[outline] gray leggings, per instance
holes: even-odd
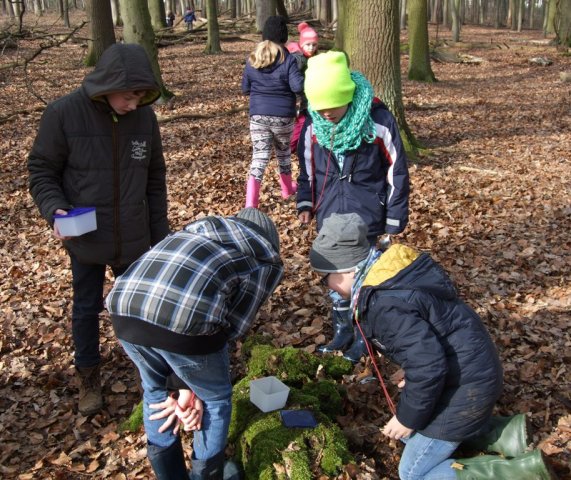
[[[295,117],[281,117],[261,115],[252,115],[250,118],[250,129],[253,148],[252,161],[250,168],[250,175],[254,177],[261,182],[266,168],[271,158],[272,147],[274,147],[279,167],[279,174],[291,174],[291,151],[290,142],[293,131],[295,121]]]

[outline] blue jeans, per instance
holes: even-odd
[[[407,439],[403,439],[405,446],[399,466],[399,477],[403,480],[456,480],[457,476],[454,469],[451,466],[454,460],[450,458],[461,442],[453,442],[426,437],[417,432]]]
[[[139,371],[143,389],[143,419],[148,442],[159,447],[170,447],[177,439],[171,428],[161,434],[158,430],[165,420],[150,420],[149,416],[158,411],[149,409],[150,404],[163,402],[168,397],[167,378],[173,372],[203,401],[204,409],[201,430],[194,431],[193,458],[205,461],[225,449],[232,410],[232,388],[229,364],[228,347],[226,346],[217,352],[204,355],[182,355],[155,348],[136,345],[120,340],[121,344]]]
[[[75,366],[80,367],[93,367],[101,362],[99,344],[99,313],[104,309],[103,298],[103,290],[105,279],[106,265],[88,264],[81,263],[70,253],[72,277],[73,296],[72,319],[72,334],[75,350],[74,354]],[[128,266],[112,267],[113,274],[116,278],[126,270]]]

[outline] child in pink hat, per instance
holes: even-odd
[[[293,54],[297,61],[300,72],[304,74],[307,67],[307,59],[317,54],[318,48],[318,33],[305,22],[298,24],[299,42],[289,42],[286,46],[289,52]],[[307,100],[303,92],[300,96],[300,105],[293,132],[291,139],[291,146],[292,152],[296,150],[300,133],[307,115]]]

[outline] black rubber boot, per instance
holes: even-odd
[[[223,450],[213,457],[206,460],[198,460],[193,457],[192,460],[192,467],[189,478],[191,480],[240,480],[242,477],[241,471],[236,463],[230,460],[225,462],[225,454]]]
[[[507,457],[515,457],[524,453],[531,442],[529,435],[529,423],[526,414],[518,414],[510,417],[495,416],[490,419],[487,433],[462,443],[466,447],[484,452],[494,452],[499,453]]]
[[[328,353],[336,351],[343,351],[353,342],[354,338],[353,334],[352,315],[351,311],[348,309],[339,310],[333,307],[331,315],[334,332],[334,337],[330,343],[317,347],[317,351],[321,353]]]
[[[176,442],[170,446],[165,448],[149,444],[147,446],[147,455],[157,479],[158,480],[188,480],[189,476],[185,461],[184,454],[180,438],[178,438]]]
[[[350,347],[344,353],[343,357],[348,360],[355,364],[360,362],[362,356],[366,354],[367,350],[366,343],[357,326],[354,329],[354,340]]]

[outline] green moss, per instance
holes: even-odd
[[[334,420],[336,416],[343,414],[343,400],[341,390],[338,385],[332,382],[324,380],[323,381],[308,383],[302,387],[302,392],[310,397],[317,398],[319,403],[319,410],[329,417],[330,419]]]
[[[353,371],[353,365],[341,357],[331,356],[318,357],[292,347],[278,349],[266,344],[253,344],[246,345],[250,355],[247,376],[233,386],[233,411],[228,442],[234,446],[238,460],[242,463],[247,478],[274,480],[288,479],[297,480],[309,480],[323,475],[336,476],[346,464],[353,461],[341,429],[334,423],[336,416],[343,414],[343,402],[344,390],[334,380]],[[279,412],[263,413],[249,401],[249,382],[253,379],[271,375],[276,376],[290,388],[286,409],[310,409],[319,423],[315,428],[288,428],[283,426]],[[318,370],[320,379],[316,379]]]
[[[337,475],[344,465],[350,462],[352,458],[349,453],[347,443],[339,427],[324,420],[315,429],[287,428],[281,424],[278,411],[266,414],[252,421],[240,437],[238,448],[239,456],[244,468],[247,478],[266,478],[270,479],[289,478],[293,480],[309,480],[315,476],[311,474],[315,469],[322,470],[325,475],[332,476]]]
[[[346,390],[335,381],[353,371],[353,365],[339,356],[316,356],[292,347],[276,348],[268,344],[268,338],[259,336],[243,343],[242,349],[249,357],[247,375],[233,386],[233,408],[227,443],[235,450],[235,459],[241,462],[247,478],[266,480],[309,480],[323,476],[336,477],[345,465],[353,460],[340,427],[334,423],[336,416],[343,414],[343,398]],[[274,375],[290,387],[286,409],[307,409],[312,411],[318,423],[315,428],[288,428],[283,425],[278,411],[266,413],[260,411],[249,399],[250,392],[249,383],[252,379]],[[120,425],[120,431],[137,432],[143,424],[142,402],[137,405],[128,419]]]
[[[128,419],[123,422],[119,425],[119,432],[129,431],[134,433],[138,431],[143,425],[143,404],[141,400],[134,408],[131,414]]]

